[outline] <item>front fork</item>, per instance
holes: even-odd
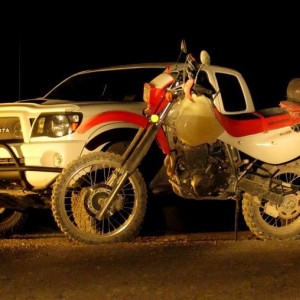
[[[96,219],[101,220],[106,217],[106,213],[109,209],[115,197],[122,187],[130,175],[134,173],[134,172],[140,164],[143,159],[148,152],[152,144],[155,139],[160,128],[160,122],[158,123],[148,123],[145,128],[140,128],[134,138],[125,152],[122,157],[121,166],[114,171],[108,180],[107,185],[113,188],[111,191],[108,198],[106,199],[105,204],[102,208],[96,215]]]

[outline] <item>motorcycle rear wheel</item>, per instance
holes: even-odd
[[[245,192],[242,202],[242,210],[245,222],[249,228],[251,232],[255,234],[258,238],[265,240],[294,240],[300,238],[300,189],[294,194],[289,194],[285,196],[282,205],[275,205],[279,215],[277,216],[272,216],[266,213],[266,207],[269,201],[265,199],[258,198],[254,201],[254,195]],[[274,179],[278,179],[283,181],[300,187],[300,162],[294,162],[279,167],[279,170],[274,177]],[[254,180],[259,180],[259,178],[255,176]],[[268,168],[268,164],[263,167]],[[273,166],[269,166],[270,169]]]
[[[106,197],[111,188],[107,183],[108,176],[121,164],[121,156],[110,152],[98,152],[83,156],[73,162],[66,168],[62,172],[56,181],[52,195],[52,209],[54,218],[58,226],[64,234],[76,242],[88,244],[96,244],[127,241],[133,240],[140,232],[143,222],[147,205],[147,194],[146,185],[141,173],[137,170],[128,178],[122,188],[118,193],[107,214],[100,221],[95,216],[105,202]]]

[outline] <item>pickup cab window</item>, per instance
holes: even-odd
[[[215,75],[217,79],[219,87],[219,91],[221,95],[224,109],[227,112],[235,112],[242,111],[246,109],[246,104],[244,95],[237,77],[234,76],[229,74],[221,73],[216,73]]]
[[[92,72],[79,74],[70,78],[59,85],[48,94],[46,95],[45,99],[56,99],[74,101],[102,101],[125,102],[143,102],[143,91],[144,83],[149,81],[163,71],[163,68],[154,68],[138,69],[108,70],[100,72]]]

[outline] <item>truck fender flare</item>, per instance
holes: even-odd
[[[104,125],[105,123],[116,122],[124,122],[128,123],[133,124],[139,127],[146,127],[148,120],[146,117],[136,113],[123,111],[114,110],[116,111],[109,111],[98,114],[90,118],[81,124],[78,129],[76,133],[83,134],[92,128],[92,127]],[[168,142],[164,132],[162,129],[160,129],[156,138],[157,142],[162,150],[164,154],[169,154],[170,150]]]

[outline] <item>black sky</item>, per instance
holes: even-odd
[[[14,32],[2,32],[1,62],[3,78],[0,93],[1,102],[40,96],[44,94],[57,83],[68,75],[81,70],[119,64],[158,61],[172,61],[177,59],[181,38],[186,39],[189,51],[196,56],[204,48],[210,52],[212,63],[233,68],[241,72],[249,85],[256,106],[263,107],[278,103],[286,94],[286,88],[289,80],[294,77],[300,77],[300,59],[299,30],[297,10],[288,4],[262,8],[258,4],[249,6],[244,2],[242,7],[227,6],[221,7],[217,4],[202,6],[189,5],[188,2],[175,6],[173,2],[162,10],[161,5],[146,3],[140,7],[134,7],[128,1],[122,4],[111,3],[110,7],[78,7],[75,14],[73,10],[61,11],[61,7],[43,7],[47,10],[48,17],[39,13],[32,15],[21,14],[18,24],[18,30]]]

